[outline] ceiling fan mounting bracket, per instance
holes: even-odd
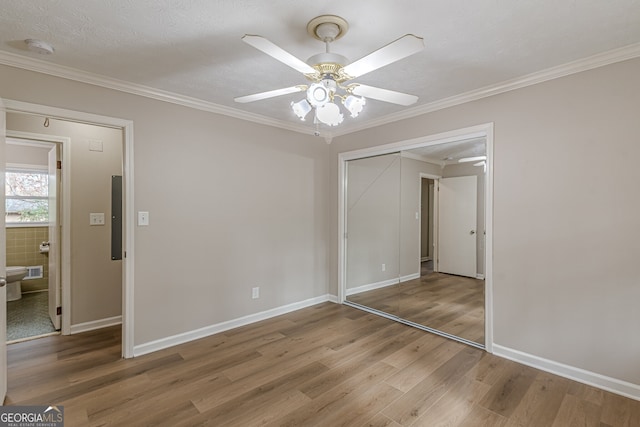
[[[321,15],[311,20],[307,25],[307,32],[314,38],[323,42],[338,40],[348,32],[348,22],[344,19],[335,15]]]

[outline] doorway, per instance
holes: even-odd
[[[22,114],[26,116],[34,116],[43,121],[83,125],[90,125],[107,129],[117,130],[120,135],[119,139],[121,160],[119,172],[122,177],[123,200],[122,235],[122,267],[118,282],[122,292],[119,302],[121,309],[121,316],[101,322],[82,322],[82,318],[74,318],[72,325],[70,310],[62,310],[62,334],[65,335],[106,326],[113,321],[122,322],[122,357],[133,357],[133,323],[132,319],[133,273],[133,229],[128,225],[133,223],[133,122],[126,120],[63,109],[9,100],[4,100],[7,114]],[[101,151],[100,142],[89,137],[79,137],[74,139],[74,143],[84,144],[87,151],[93,154]],[[69,286],[64,286],[65,281],[70,278],[65,276],[65,261],[62,265],[62,307],[70,307],[71,295]],[[81,217],[83,222],[93,221],[94,208],[89,208],[86,219]],[[103,213],[107,222],[111,217],[111,213],[106,209],[99,208],[99,213]],[[63,252],[69,249],[70,245],[64,242],[67,235],[62,232],[62,244]],[[71,157],[62,155],[70,162]],[[63,204],[68,203],[68,198],[63,200]],[[69,260],[63,253],[62,258]],[[112,181],[110,175],[109,180],[110,186]],[[67,230],[71,227],[67,223]],[[64,222],[61,228],[65,229]]]
[[[8,131],[5,150],[6,156],[5,180],[6,264],[14,279],[21,279],[7,284],[7,343],[13,343],[59,333],[61,326],[61,292],[60,231],[62,190],[60,165],[62,149],[59,137],[46,140],[31,139],[30,135]]]

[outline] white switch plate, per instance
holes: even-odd
[[[258,299],[259,297],[259,287],[253,287],[252,290],[252,299]]]
[[[149,212],[141,211],[139,211],[138,214],[138,226],[148,226],[149,224]]]
[[[100,140],[89,140],[89,150],[92,151],[99,152],[103,152],[103,142]]]
[[[90,224],[91,226],[104,225],[105,223],[105,214],[103,213],[90,213]]]

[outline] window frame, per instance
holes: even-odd
[[[14,163],[6,163],[5,170],[5,181],[6,179],[6,173],[12,172],[16,173],[41,173],[48,176],[49,172],[47,165],[22,164]],[[5,223],[7,228],[34,227],[49,227],[49,213],[47,216],[47,221],[21,222],[7,222],[5,216]],[[6,207],[6,201],[11,199],[14,200],[47,200],[47,210],[49,207],[49,196],[9,196],[5,194],[5,209]]]

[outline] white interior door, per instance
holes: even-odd
[[[438,272],[471,277],[476,277],[477,271],[477,260],[476,256],[477,244],[477,176],[465,176],[464,177],[444,178],[440,179],[439,191],[438,258]]]
[[[49,314],[55,329],[59,330],[61,327],[61,316],[58,311],[58,307],[61,307],[60,267],[60,220],[58,199],[60,192],[60,174],[61,170],[58,166],[59,154],[59,147],[57,143],[49,152],[48,157],[48,173],[49,231],[49,272],[48,276],[49,290]]]
[[[4,279],[6,276],[6,240],[5,217],[5,189],[4,182],[6,158],[5,157],[5,146],[6,142],[5,138],[6,130],[6,115],[2,99],[0,99],[0,177],[2,177],[0,188],[1,201],[0,206],[0,276]],[[7,390],[7,349],[6,345],[7,337],[6,323],[7,315],[6,286],[6,282],[2,280],[0,290],[0,403],[4,403]]]

